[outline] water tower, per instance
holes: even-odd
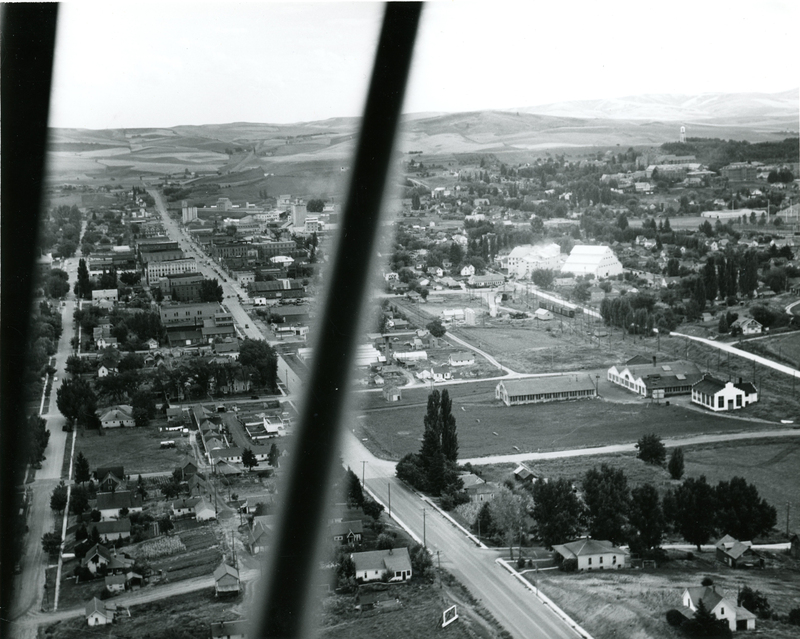
[[[679,142],[681,143],[685,143],[686,141],[686,131],[685,126],[681,126],[680,129],[680,135]]]

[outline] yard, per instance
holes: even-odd
[[[494,399],[494,383],[449,386],[457,423],[460,458],[465,458],[507,453],[534,452],[597,446],[637,441],[644,434],[654,432],[665,438],[687,436],[705,433],[735,432],[774,428],[775,424],[722,417],[673,405],[669,406],[640,403],[623,404],[607,402],[600,399],[525,405],[508,407]],[[420,389],[419,393],[409,392],[403,395],[405,405],[367,409],[358,419],[355,431],[373,453],[386,458],[398,459],[407,453],[418,451],[422,435],[427,389]],[[370,397],[366,402],[374,406],[378,399]]]
[[[116,639],[192,639],[210,636],[210,623],[221,621],[231,621],[246,617],[248,612],[244,603],[216,599],[211,589],[172,597],[154,602],[130,607],[130,618],[124,613],[120,615],[113,625],[105,627],[95,627],[91,629],[91,637],[112,637]],[[50,639],[84,639],[89,631],[83,616],[54,624],[46,628],[40,636]]]
[[[321,639],[371,639],[378,637],[385,639],[405,639],[412,637],[423,639],[430,637],[454,637],[474,639],[491,639],[503,636],[500,629],[480,603],[473,601],[465,587],[445,573],[443,589],[436,584],[425,584],[415,583],[391,586],[390,592],[402,601],[400,607],[380,609],[360,613],[354,609],[355,601],[354,595],[332,595],[324,600],[323,605]],[[459,619],[445,628],[441,628],[443,611],[454,604],[458,606]]]
[[[89,462],[91,468],[119,465],[123,465],[126,474],[133,476],[143,473],[170,471],[192,457],[192,450],[187,436],[172,432],[160,432],[156,426],[152,425],[144,428],[128,428],[106,429],[101,431],[83,430],[78,432],[74,453],[82,452]],[[160,448],[160,441],[175,440],[176,448]]]
[[[665,614],[667,610],[681,607],[683,588],[698,585],[705,576],[711,577],[718,589],[735,598],[739,589],[745,585],[765,593],[774,611],[785,617],[800,602],[800,572],[796,562],[782,568],[746,571],[729,569],[716,562],[712,553],[701,553],[694,560],[678,559],[669,562],[659,569],[650,570],[565,573],[555,570],[538,572],[538,583],[542,591],[597,639],[604,639],[623,636],[627,639],[673,639],[683,636],[667,624]],[[788,639],[797,637],[797,627],[776,621],[758,619],[755,630],[773,639]],[[533,583],[536,574],[530,571],[526,576]],[[674,555],[686,557],[683,552]]]

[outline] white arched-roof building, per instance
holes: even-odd
[[[591,274],[598,278],[612,277],[623,273],[622,264],[608,246],[583,245],[575,245],[561,269],[561,273],[571,273],[577,276]]]

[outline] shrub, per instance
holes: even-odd
[[[666,620],[670,626],[677,627],[681,625],[686,619],[682,613],[676,609],[671,609],[666,612]]]
[[[562,561],[560,565],[560,569],[565,572],[576,572],[578,568],[578,564],[577,559],[573,558],[569,558]]]
[[[706,587],[710,586],[714,584],[713,578],[707,576],[702,579],[701,584],[701,585]]]
[[[524,557],[520,556],[517,561],[517,568],[521,570],[522,569],[524,569],[526,565],[526,561]]]
[[[788,617],[788,621],[790,624],[800,626],[800,608],[793,608],[789,613]]]
[[[769,619],[772,613],[771,608],[766,596],[759,591],[751,589],[749,586],[745,586],[740,592],[738,598],[738,605],[743,607],[762,619]]]

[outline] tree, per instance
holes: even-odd
[[[707,482],[704,475],[698,479],[688,478],[674,491],[670,491],[673,512],[671,513],[676,530],[681,534],[686,541],[697,546],[698,552],[701,546],[710,540],[715,531],[714,525],[716,509],[716,502],[714,490]],[[665,507],[667,498],[665,496]]]
[[[356,474],[349,468],[348,468],[346,472],[347,500],[349,506],[362,507],[364,503],[364,497],[361,484]]]
[[[201,284],[199,293],[201,302],[222,302],[224,296],[224,292],[222,287],[219,283],[217,279],[205,279]]]
[[[148,490],[147,492],[141,473],[138,477],[136,488],[136,493],[141,497],[142,501],[146,501],[148,494]]]
[[[309,199],[306,205],[307,212],[312,213],[318,213],[323,211],[324,207],[324,200],[320,199]]]
[[[645,550],[660,546],[665,526],[665,521],[659,498],[658,492],[652,484],[644,484],[635,488],[631,492],[631,504],[629,516],[630,525],[636,530],[636,540]]]
[[[62,514],[67,504],[67,497],[68,489],[62,480],[57,487],[55,487],[51,495],[50,504],[51,509]]]
[[[668,464],[668,470],[672,479],[680,480],[684,472],[684,456],[682,448],[678,447],[673,449]]]
[[[762,498],[761,498],[755,485],[747,483],[745,479],[737,476],[728,481],[721,481],[714,490],[716,501],[716,518],[718,530],[743,541],[749,541],[756,537],[766,535],[777,523],[777,510]]]
[[[253,451],[249,448],[245,448],[242,453],[242,464],[251,471],[254,467],[258,466],[258,461]]]
[[[449,392],[446,389],[441,392],[440,412],[442,433],[441,431],[442,452],[446,460],[453,463],[457,462],[458,450],[458,439],[456,429],[456,419],[452,412],[452,401],[449,396]]]
[[[88,489],[82,486],[77,486],[72,491],[70,501],[70,509],[72,513],[78,516],[89,510],[90,505],[89,500],[89,494]]]
[[[647,463],[659,466],[663,466],[666,458],[666,449],[660,437],[654,433],[642,436],[635,445],[638,451],[637,457]]]
[[[719,321],[718,326],[718,332],[721,334],[727,334],[730,329],[727,320],[726,315],[722,314]]]
[[[693,618],[684,622],[681,627],[688,636],[725,637],[731,637],[731,632],[726,620],[717,619],[715,615],[708,610],[702,599],[700,599]]]
[[[87,427],[92,427],[91,414],[96,416],[97,400],[95,394],[87,382],[80,378],[64,380],[57,392],[57,407],[67,420],[70,427],[76,423]]]
[[[161,490],[167,500],[174,499],[179,494],[181,489],[180,482],[173,475],[169,481],[161,485]]]
[[[421,204],[419,195],[417,193],[413,193],[411,197],[411,210],[416,211],[421,210]],[[458,263],[457,261],[453,264]]]
[[[600,468],[593,468],[586,472],[582,483],[584,498],[588,513],[589,531],[591,536],[596,539],[607,540],[614,544],[622,543],[625,538],[625,526],[630,500],[630,495],[626,477],[621,469],[615,469],[606,464],[602,464]]]
[[[174,529],[174,525],[169,515],[166,514],[158,520],[159,530],[162,533],[168,533]]]
[[[42,548],[50,557],[54,557],[60,552],[62,541],[61,535],[57,532],[48,532],[43,535],[42,540]]]
[[[277,467],[279,460],[280,452],[276,444],[273,442],[268,453],[268,464],[273,467]]]
[[[255,381],[258,385],[273,391],[277,389],[277,356],[274,349],[264,340],[255,340],[247,338],[240,344],[240,350],[239,361],[243,368],[251,368],[255,370]]]
[[[496,527],[504,536],[510,552],[510,558],[513,559],[513,541],[520,540],[526,523],[527,509],[527,503],[521,496],[514,493],[506,486],[502,486],[490,503],[492,518]]]
[[[409,555],[412,567],[412,574],[414,579],[432,581],[435,574],[432,559],[428,551],[420,544],[416,544],[409,549]]]
[[[712,301],[716,298],[718,290],[717,277],[716,270],[713,258],[709,257],[703,269],[703,279],[706,298],[708,301]]]
[[[566,477],[547,482],[537,481],[533,486],[533,494],[534,504],[532,514],[536,523],[539,537],[543,544],[549,548],[555,544],[562,543],[576,536],[580,530],[580,522],[583,510],[582,505],[573,489],[572,483]]]
[[[737,600],[739,606],[743,607],[752,613],[763,619],[770,619],[772,612],[771,607],[767,598],[764,594],[745,585],[739,593]]]
[[[381,513],[384,509],[383,505],[372,499],[367,497],[365,497],[362,507],[364,514],[371,517],[376,521],[379,519]]]
[[[75,467],[75,481],[82,485],[86,482],[91,480],[91,474],[89,462],[82,452],[79,452],[76,458]]]
[[[588,282],[583,281],[578,283],[573,287],[572,294],[573,298],[577,301],[583,303],[587,302],[590,297],[590,286]]]
[[[492,515],[491,507],[489,502],[484,502],[484,503],[478,512],[476,519],[473,525],[473,530],[482,537],[492,536],[495,531],[494,521]]]
[[[446,329],[443,325],[442,320],[437,318],[426,325],[427,330],[433,335],[433,337],[439,338],[444,336],[446,332]]]
[[[149,418],[146,409],[137,406],[132,408],[132,415],[136,427],[140,427],[142,428],[148,426],[149,422]]]

